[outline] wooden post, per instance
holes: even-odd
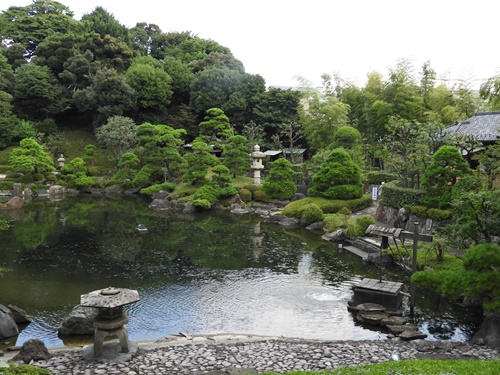
[[[412,273],[410,279],[410,315],[412,318],[414,314],[415,300],[415,284],[411,278],[416,271],[417,267],[417,253],[419,233],[419,222],[417,221],[413,224],[415,225],[413,241],[413,245],[412,266]]]

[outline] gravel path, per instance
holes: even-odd
[[[298,339],[265,339],[260,337],[215,336],[213,337],[197,337],[145,343],[139,343],[134,347],[135,353],[124,357],[99,361],[83,359],[84,349],[80,348],[69,350],[67,348],[51,350],[52,358],[47,361],[38,361],[31,364],[50,370],[54,374],[124,374],[128,375],[141,374],[259,374],[265,372],[282,373],[294,370],[321,370],[362,364],[377,363],[400,359],[474,359],[478,360],[499,359],[499,353],[492,349],[460,343],[442,342],[433,342],[421,340],[406,342],[398,340],[368,341],[314,341]],[[118,343],[108,342],[108,351],[114,346],[118,353]]]

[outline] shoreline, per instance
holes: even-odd
[[[331,341],[269,336],[234,334],[209,335],[180,337],[175,336],[160,340],[150,341],[131,342],[131,353],[120,354],[117,339],[105,343],[102,357],[97,359],[83,357],[92,351],[92,344],[85,347],[49,347],[51,359],[34,362],[30,364],[49,370],[52,374],[71,374],[125,374],[129,375],[146,374],[254,374],[265,372],[279,373],[296,370],[324,370],[346,366],[385,362],[395,360],[443,359],[500,360],[498,351],[483,346],[454,342],[416,340],[412,341],[403,341],[399,339],[350,341],[337,340]],[[9,353],[9,356],[0,357],[1,362],[13,357],[17,353]]]

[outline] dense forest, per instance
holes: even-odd
[[[409,60],[400,60],[388,69],[387,79],[380,72],[368,72],[366,86],[359,87],[336,76],[323,75],[324,87],[315,89],[303,78],[298,84],[299,90],[268,89],[262,76],[245,73],[244,64],[227,48],[212,40],[206,40],[186,32],[163,32],[157,25],[142,22],[131,28],[125,27],[106,10],[100,7],[76,21],[69,7],[55,1],[34,0],[31,5],[10,7],[0,15],[0,103],[2,110],[1,139],[0,146],[5,147],[36,131],[47,134],[62,129],[74,128],[95,131],[111,117],[117,115],[129,117],[137,124],[148,122],[186,130],[186,141],[192,141],[199,133],[199,126],[209,108],[220,108],[229,119],[234,133],[243,135],[269,148],[279,146],[301,146],[317,152],[329,145],[337,128],[350,124],[359,130],[365,142],[371,144],[387,137],[389,120],[395,117],[413,122],[449,125],[471,116],[478,110],[500,108],[500,77],[494,77],[483,83],[479,93],[466,79],[450,87],[436,82],[436,73],[427,61],[417,73]],[[291,130],[300,133],[292,144]]]

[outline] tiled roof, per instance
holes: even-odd
[[[472,117],[466,120],[457,123],[446,128],[447,131],[464,135],[475,136],[479,141],[488,143],[495,142],[500,140],[500,112],[478,112]]]

